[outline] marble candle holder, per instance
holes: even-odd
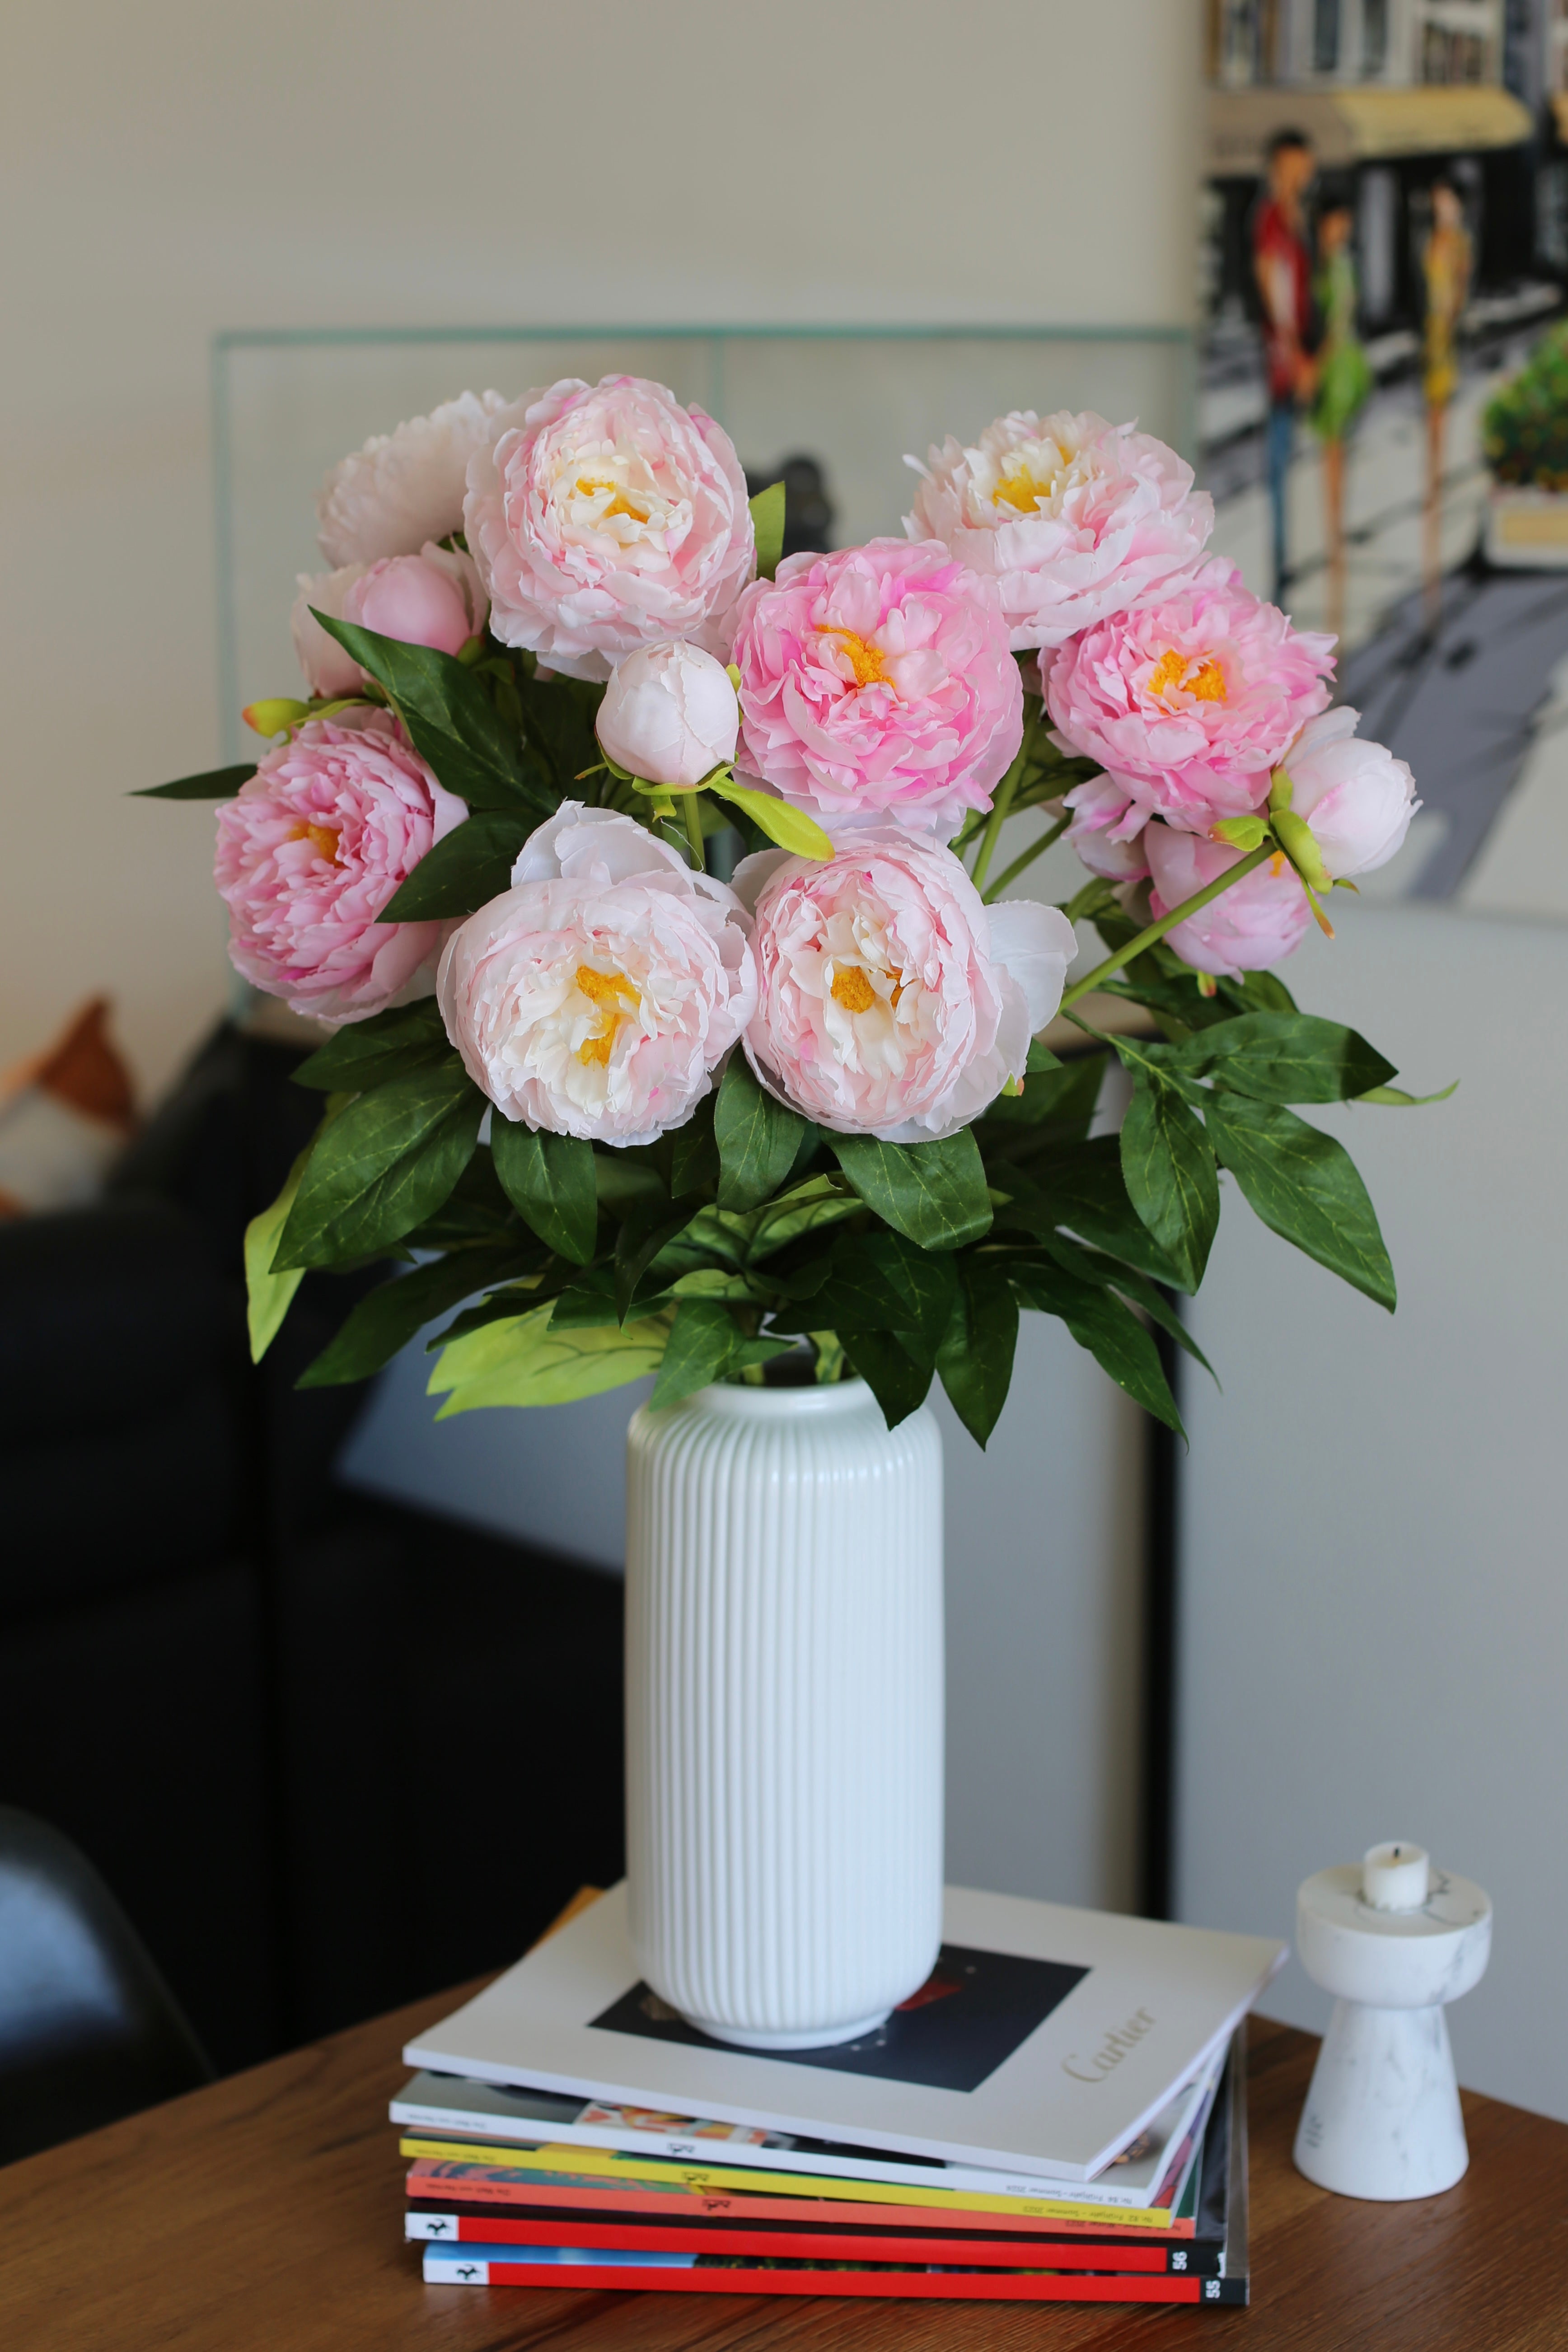
[[[1303,1883],[1298,1894],[1298,1952],[1310,1976],[1337,1998],[1303,2110],[1294,2148],[1295,2164],[1309,2179],[1341,2195],[1393,2202],[1432,2196],[1452,2186],[1466,2171],[1468,2157],[1444,2007],[1478,1983],[1489,1958],[1492,1906],[1481,1889],[1467,1880],[1433,1869],[1426,1852],[1406,1841],[1370,1848],[1362,1864],[1321,1870]]]

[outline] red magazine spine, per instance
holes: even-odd
[[[491,2261],[472,2265],[487,2276],[468,2283],[504,2286],[658,2292],[984,2301],[1175,2304],[1225,2301],[1224,2281],[1105,2274],[953,2275],[936,2272],[868,2274],[833,2269],[792,2273],[761,2267],[679,2271],[663,2268],[570,2266]]]
[[[971,2264],[1016,2270],[1030,2250],[946,2236],[877,2236],[820,2231],[777,2233],[762,2230],[594,2224],[573,2221],[570,2233],[573,2245],[619,2250],[818,2260],[879,2261]],[[1035,2257],[1045,2268],[1125,2274],[1186,2275],[1187,2257],[1173,2263],[1164,2248],[1082,2246],[1055,2242],[1041,2244]],[[519,2221],[500,2217],[446,2214],[426,2216],[417,2242],[552,2245],[562,2242],[561,2222]],[[429,2223],[441,2223],[438,2236]]]

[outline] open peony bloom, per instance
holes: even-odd
[[[379,912],[432,845],[468,815],[465,803],[446,792],[405,740],[388,713],[366,711],[359,724],[310,721],[286,744],[266,755],[236,799],[219,808],[216,880],[230,911],[230,958],[244,977],[295,1011],[337,1025],[360,1019],[427,991],[445,926],[437,922],[382,923]]]
[[[1356,738],[1359,712],[1343,706],[1310,720],[1281,761],[1291,783],[1290,812],[1307,823],[1331,881],[1378,869],[1392,858],[1403,844],[1418,806],[1411,768],[1381,745]]]
[[[492,602],[491,629],[505,644],[530,648],[554,670],[583,679],[606,679],[617,659],[637,647],[682,636],[726,658],[735,601],[754,571],[754,539],[743,474],[730,438],[702,410],[683,408],[663,386],[630,376],[606,376],[595,387],[573,378],[525,395],[498,415],[489,441],[471,460],[464,514],[467,537]]]
[[[455,931],[440,961],[437,991],[446,1030],[472,1077],[505,1118],[539,1129],[622,1146],[644,1144],[683,1122],[711,1087],[714,1067],[735,1043],[755,1009],[756,976],[745,915],[733,891],[708,876],[689,871],[679,854],[627,816],[568,802],[528,839],[513,867],[511,887]]]
[[[969,572],[940,545],[885,538],[832,555],[800,554],[781,562],[775,582],[755,582],[742,600],[732,656],[741,673],[742,766],[826,827],[889,818],[947,836],[969,809],[985,809],[1023,740],[1023,688],[993,584]]]
[[[319,541],[326,562],[333,568],[411,554],[461,530],[468,459],[494,438],[494,419],[506,404],[502,395],[491,390],[479,396],[468,392],[437,407],[429,415],[404,422],[391,435],[375,436],[330,471],[318,496]]]
[[[1089,871],[1104,878],[1119,882],[1140,879],[1150,872],[1142,837],[1149,818],[1117,784],[1102,774],[1076,786],[1064,796],[1063,805],[1073,818],[1065,838]]]
[[[1334,638],[1296,631],[1284,614],[1247,591],[1235,564],[1215,558],[1148,604],[1096,625],[1059,651],[1051,666],[1046,697],[1059,746],[1094,758],[1137,807],[1174,825],[1206,834],[1218,819],[1249,813],[1268,796],[1270,772],[1306,721],[1326,706]]]
[[[296,651],[311,692],[331,698],[355,694],[364,682],[364,672],[313,616],[318,612],[357,624],[403,642],[430,646],[453,655],[485,626],[489,605],[475,564],[466,553],[426,542],[417,554],[353,563],[322,575],[301,574],[289,622]]]
[[[1311,919],[1309,901],[1298,875],[1281,854],[1278,854],[1166,934],[1165,942],[1190,966],[1203,971],[1235,979],[1247,971],[1271,966],[1295,950]],[[1142,837],[1153,883],[1150,900],[1154,915],[1160,918],[1226,872],[1244,854],[1239,850],[1153,821]]]
[[[1197,558],[1214,526],[1213,499],[1194,490],[1193,470],[1163,442],[1093,414],[1014,412],[988,425],[972,447],[951,437],[929,453],[929,467],[906,459],[923,477],[904,527],[910,540],[940,540],[970,568],[994,580],[1014,649],[1057,647],[1072,635],[1130,606]]]
[[[600,746],[618,766],[645,780],[679,789],[693,787],[718,766],[731,763],[735,755],[740,713],[734,688],[725,667],[712,656],[697,647],[679,642],[637,649],[617,664],[595,719]]]
[[[760,994],[745,1047],[759,1078],[776,1095],[826,1129],[910,1143],[941,1139],[978,1116],[1008,1081],[1024,1074],[1030,1038],[1055,1013],[1077,940],[1060,910],[1024,900],[986,908],[958,858],[944,847],[917,843],[889,827],[819,863],[772,850],[742,861],[735,887],[752,909]]]

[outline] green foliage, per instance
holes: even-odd
[[[1216,1095],[1208,1108],[1208,1130],[1222,1164],[1231,1171],[1253,1209],[1268,1227],[1392,1312],[1397,1301],[1394,1277],[1373,1209],[1362,1180],[1342,1145],[1281,1106]]]
[[[894,1230],[924,1249],[947,1252],[978,1239],[988,1231],[994,1219],[982,1160],[972,1129],[964,1129],[942,1141],[913,1145],[888,1143],[870,1137],[833,1135],[828,1139],[841,1168],[862,1202]]]
[[[471,913],[509,888],[512,865],[537,821],[533,813],[493,810],[474,813],[436,844],[387,902],[380,919],[388,921],[449,919]]]
[[[534,822],[552,813],[557,802],[536,760],[529,760],[514,729],[508,726],[500,708],[474,668],[430,646],[415,646],[319,613],[314,617],[385,690],[418,751],[445,787],[478,810],[532,810]]]
[[[373,1258],[406,1234],[447,1199],[473,1153],[486,1103],[453,1055],[363,1095],[322,1129],[310,1153],[272,1261],[273,1272]]]
[[[650,1403],[656,1409],[674,1404],[701,1388],[790,1350],[793,1342],[781,1339],[752,1339],[744,1334],[729,1307],[716,1300],[690,1297],[679,1298]]]
[[[551,1328],[552,1307],[548,1305],[484,1325],[442,1348],[427,1385],[429,1393],[446,1398],[436,1418],[443,1420],[461,1412],[493,1406],[537,1406],[568,1402],[636,1381],[659,1369],[673,1318],[666,1313],[627,1326],[557,1331]]]
[[[502,1244],[452,1251],[378,1286],[356,1305],[328,1347],[309,1366],[295,1384],[300,1389],[345,1384],[365,1379],[386,1364],[426,1324],[490,1285],[532,1271],[542,1253]]]
[[[958,1294],[935,1362],[948,1397],[971,1436],[984,1448],[1007,1398],[1018,1329],[1018,1307],[1003,1255],[969,1252],[958,1260]]]
[[[807,1122],[762,1087],[742,1051],[736,1051],[731,1057],[719,1088],[713,1116],[713,1131],[720,1164],[717,1196],[721,1207],[742,1212],[759,1206],[786,1181],[805,1134]]]
[[[491,1118],[490,1150],[494,1171],[504,1192],[532,1231],[554,1252],[575,1265],[586,1265],[594,1257],[599,1216],[593,1146],[581,1139],[530,1129],[494,1112]]]
[[[256,762],[250,761],[183,778],[154,787],[143,788],[128,795],[133,797],[153,797],[171,800],[221,801],[234,797],[256,772]]]
[[[260,1363],[280,1327],[305,1273],[303,1267],[275,1274],[272,1269],[274,1252],[292,1208],[310,1150],[309,1147],[297,1158],[276,1201],[248,1222],[244,1237],[243,1256],[247,1295],[247,1327],[252,1363]]]
[[[1141,1069],[1121,1133],[1121,1164],[1129,1200],[1157,1246],[1174,1269],[1182,1288],[1194,1292],[1200,1284],[1219,1217],[1220,1206],[1215,1152],[1205,1128],[1175,1086],[1156,1074]]]
[[[784,484],[781,479],[756,494],[749,502],[755,541],[758,576],[773,580],[782,557],[785,521],[786,501]]]
[[[1354,1031],[1339,1024],[1301,1013],[1258,1012],[1207,1026],[1184,1045],[1142,1048],[1152,1066],[1194,1077],[1214,1076],[1226,1087],[1262,1101],[1279,1103],[1324,1102],[1363,1096],[1394,1077],[1394,1068]]]
[[[342,1091],[362,1092],[450,1057],[451,1051],[437,1005],[433,997],[345,1026],[292,1072],[294,1085],[329,1094]]]

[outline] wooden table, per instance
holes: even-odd
[[[1464,2100],[1473,2165],[1458,2188],[1425,2204],[1361,2205],[1314,2189],[1293,2170],[1289,2154],[1317,2044],[1305,2034],[1254,2020],[1251,2068],[1253,2302],[1249,2310],[736,2298],[591,2291],[425,2287],[416,2249],[402,2242],[402,2170],[386,2103],[405,2075],[398,2051],[478,1985],[423,2001],[0,2171],[0,2347],[10,2352],[507,2352],[507,2347],[649,2352],[768,2346],[931,2352],[1019,2347],[1165,2347],[1209,2339],[1280,2352],[1504,2352],[1568,2348],[1568,2127],[1475,2095]]]

